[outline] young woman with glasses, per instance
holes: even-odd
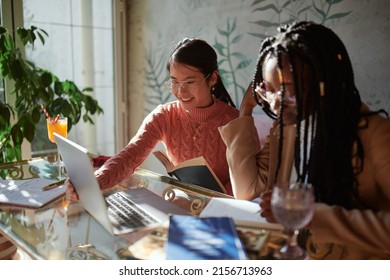
[[[311,258],[330,259],[355,259],[390,258],[390,145],[390,121],[382,111],[372,111],[362,102],[354,81],[354,74],[349,56],[342,42],[333,31],[321,25],[310,22],[300,22],[279,28],[276,36],[265,39],[261,47],[258,62],[252,85],[248,90],[241,105],[239,117],[220,129],[223,138],[227,146],[227,154],[234,191],[238,198],[252,199],[261,196],[262,216],[271,221],[275,221],[270,202],[273,187],[278,184],[297,181],[312,183],[315,196],[314,216],[307,228],[310,233],[305,247],[311,252]],[[252,110],[256,104],[260,105],[268,116],[276,120],[269,134],[263,149],[259,150],[250,133],[253,126]]]
[[[229,194],[232,194],[228,166],[226,159],[226,148],[218,131],[218,127],[227,123],[240,115],[222,82],[218,69],[217,55],[213,48],[205,41],[198,39],[184,39],[177,44],[170,55],[167,67],[171,78],[165,84],[177,100],[166,104],[158,105],[144,120],[136,135],[130,141],[127,146],[104,163],[95,173],[102,189],[110,188],[123,181],[133,173],[137,167],[141,165],[158,143],[162,141],[172,162],[176,164],[196,157],[203,156],[211,167]],[[68,189],[68,199],[78,199],[71,185]]]

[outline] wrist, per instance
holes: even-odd
[[[253,111],[253,107],[245,106],[240,108],[240,112],[239,115],[242,116],[252,116]]]

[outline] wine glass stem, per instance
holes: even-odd
[[[297,239],[299,231],[297,230],[292,230],[290,231],[289,232],[289,238],[288,242],[289,246],[297,246]]]

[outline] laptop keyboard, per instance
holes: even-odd
[[[112,194],[106,198],[108,209],[109,214],[114,220],[120,230],[124,228],[137,228],[147,226],[157,222],[158,221],[142,210],[137,206],[130,200],[125,196],[119,192]]]

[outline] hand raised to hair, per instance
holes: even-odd
[[[251,116],[253,112],[253,109],[257,104],[252,91],[252,82],[251,82],[248,87],[242,100],[240,108],[240,116]]]

